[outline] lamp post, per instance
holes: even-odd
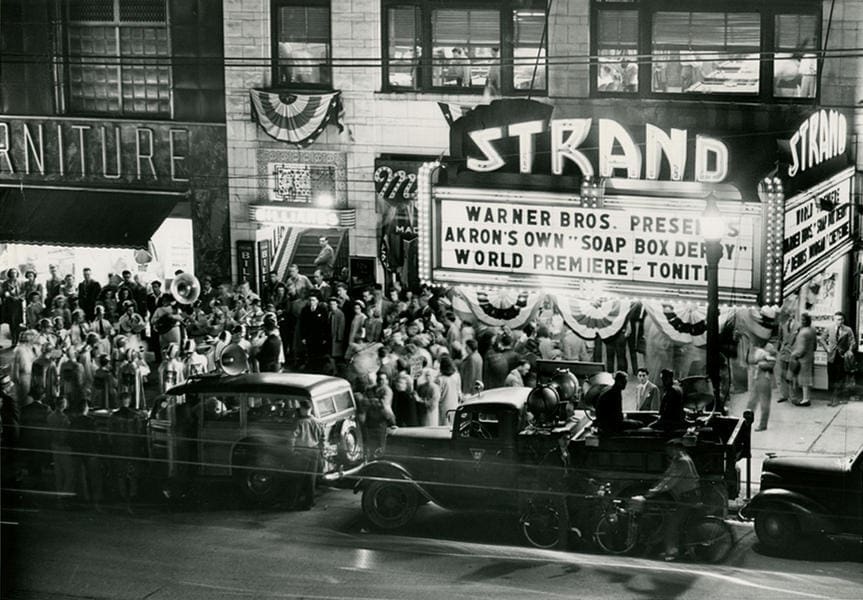
[[[701,219],[701,232],[706,244],[707,280],[708,291],[707,295],[706,336],[706,361],[707,375],[712,384],[714,396],[714,410],[721,412],[725,410],[720,391],[720,375],[721,361],[719,345],[719,265],[722,255],[721,240],[725,232],[725,223],[716,203],[715,193],[711,192],[707,199],[707,204]]]

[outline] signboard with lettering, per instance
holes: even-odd
[[[852,195],[853,168],[849,168],[830,180],[787,201],[785,212],[783,234],[783,282],[786,295],[800,286],[805,279],[821,269],[839,254],[848,250],[853,242],[851,235],[853,230],[851,201]]]
[[[272,259],[271,252],[270,240],[266,239],[257,242],[257,246],[259,283],[258,289],[263,290],[268,278],[268,275],[271,269],[271,263]]]
[[[418,275],[418,262],[416,238],[416,212],[417,172],[424,162],[434,161],[434,157],[415,156],[402,158],[382,157],[375,160],[375,169],[373,177],[376,194],[376,209],[379,216],[378,237],[378,256],[383,266],[392,276],[386,278],[388,283],[394,278],[411,288],[416,288],[419,284]]]
[[[186,126],[151,121],[143,122],[99,119],[29,118],[25,119],[4,117],[0,121],[0,179],[12,179],[44,184],[49,182],[76,183],[126,183],[134,186],[144,184],[148,187],[187,187],[190,173],[189,158],[195,151],[204,151],[195,143],[210,144],[205,125]]]
[[[325,227],[350,228],[356,226],[356,208],[338,209],[295,206],[281,206],[270,204],[250,205],[250,214],[251,220],[269,226],[275,226],[281,224],[296,227]]]
[[[254,242],[247,240],[239,240],[236,242],[237,256],[237,270],[239,282],[248,281],[253,290],[257,291],[257,285]]]
[[[430,264],[434,280],[467,283],[509,283],[531,287],[544,286],[574,287],[580,279],[603,280],[639,289],[661,286],[666,289],[706,290],[706,262],[704,241],[700,228],[700,217],[704,202],[691,201],[683,210],[671,203],[625,207],[610,201],[602,208],[588,208],[561,195],[441,187],[436,189],[432,212],[433,248]],[[761,225],[760,208],[737,202],[720,202],[720,208],[727,217],[727,230],[721,241],[722,251],[719,278],[720,287],[742,291],[757,288],[755,265],[759,254]]]

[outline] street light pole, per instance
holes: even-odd
[[[707,205],[701,220],[703,235],[706,247],[707,276],[706,353],[706,365],[707,375],[712,384],[714,396],[714,410],[723,413],[725,409],[720,390],[720,379],[721,359],[719,337],[719,263],[722,257],[721,239],[725,231],[725,225],[715,201],[715,195],[711,192],[707,199]]]

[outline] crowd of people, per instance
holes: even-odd
[[[101,283],[85,267],[80,283],[51,266],[44,281],[30,269],[21,281],[18,269],[9,269],[0,288],[0,321],[8,323],[14,347],[2,412],[4,441],[16,436],[29,425],[71,425],[80,432],[94,429],[87,411],[110,408],[117,431],[142,432],[140,411],[152,409],[156,396],[198,374],[218,370],[218,352],[235,343],[247,353],[251,370],[265,372],[296,371],[338,375],[350,381],[357,398],[366,446],[371,453],[384,446],[387,428],[450,424],[457,405],[480,388],[535,386],[537,359],[596,360],[595,348],[568,328],[556,326],[551,315],[540,313],[520,329],[476,326],[460,319],[443,290],[430,287],[413,290],[394,285],[384,293],[382,285],[356,288],[336,275],[325,237],[321,239],[321,256],[311,277],[301,274],[297,265],[290,265],[283,279],[274,270],[257,294],[247,281],[216,286],[210,276],[201,276],[199,293],[186,299],[164,290],[171,283],[153,279],[146,285],[131,271],[108,275]],[[800,324],[784,320],[779,332],[780,402],[799,390],[804,397],[794,403],[808,405],[815,340],[807,315]],[[650,381],[651,374],[632,361],[632,374],[637,374],[636,409],[659,411],[658,428],[673,429],[682,422],[682,398],[671,371],[663,370],[660,389]],[[758,429],[766,429],[776,353],[770,345],[752,350],[750,376],[751,408],[759,408]],[[631,426],[623,418],[620,396],[630,374],[618,371],[615,385],[603,395],[598,412],[599,428],[621,430]],[[823,342],[830,352],[831,380],[837,378],[854,336],[836,317],[837,326],[826,333]],[[58,468],[58,489],[69,489],[72,471],[87,473],[86,461],[76,467]],[[73,442],[61,433],[43,444],[61,452]],[[122,467],[126,489],[134,465]],[[74,444],[84,448],[93,442],[79,435]],[[131,443],[117,452],[123,457],[136,450]],[[617,363],[626,369],[625,357]]]

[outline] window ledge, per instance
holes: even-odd
[[[381,99],[404,100],[433,101],[455,103],[468,103],[472,101],[478,104],[482,101],[483,95],[482,91],[453,94],[443,93],[439,91],[404,91],[380,90],[374,92],[374,96]],[[494,96],[492,100],[503,99],[513,99],[526,98],[528,94],[526,92],[519,94],[506,94],[498,96]],[[548,92],[544,90],[541,92],[534,92],[530,97],[548,97]]]

